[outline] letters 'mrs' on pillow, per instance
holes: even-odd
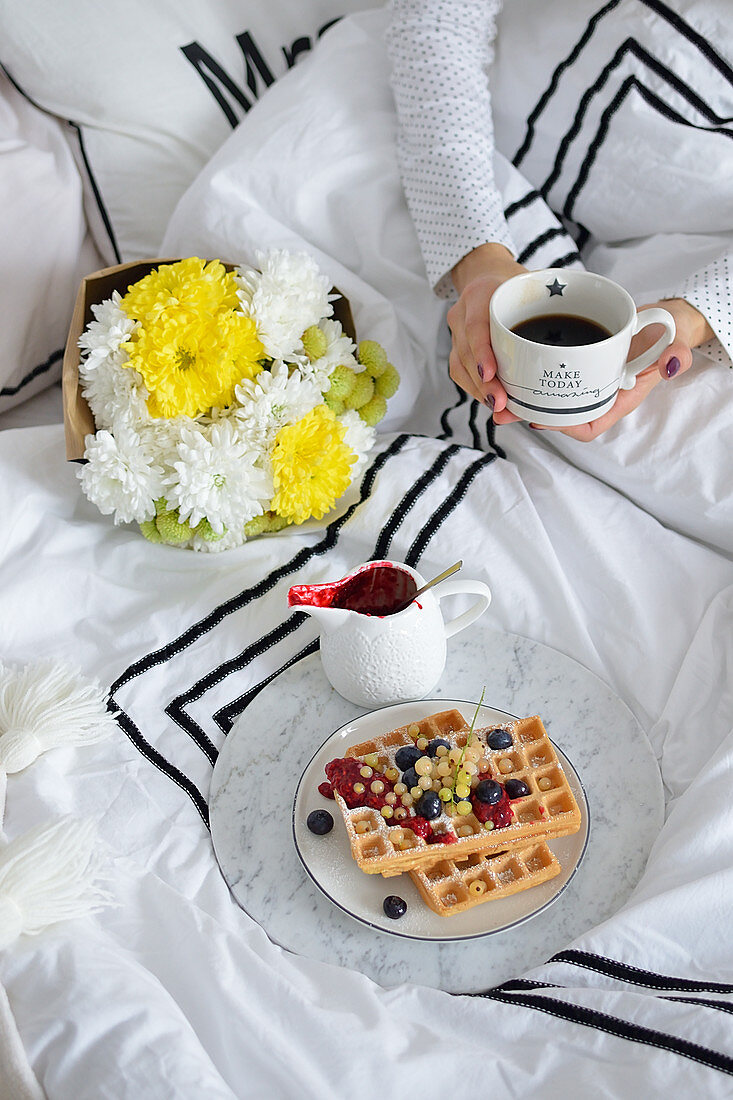
[[[96,0],[0,0],[0,62],[14,83],[32,102],[69,123],[69,135],[85,180],[87,215],[99,249],[109,262],[157,255],[170,213],[190,181],[255,102],[341,15],[377,5],[365,0],[131,0],[113,6]],[[283,171],[287,171],[287,149],[282,150]]]

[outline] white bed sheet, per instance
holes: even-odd
[[[452,444],[407,436],[329,548],[296,572],[292,559],[318,547],[322,534],[301,532],[258,541],[223,556],[197,556],[146,544],[137,534],[107,525],[80,496],[70,467],[64,464],[60,427],[1,433],[0,461],[16,480],[3,502],[8,516],[0,610],[4,657],[22,661],[63,654],[108,684],[147,655],[159,654],[114,694],[139,731],[139,747],[126,736],[87,750],[57,750],[8,782],[7,835],[66,814],[91,815],[98,823],[117,907],[19,943],[1,959],[0,970],[31,1063],[50,1097],[229,1096],[374,1096],[374,1075],[386,1064],[395,1087],[409,1089],[416,1075],[448,1073],[473,1088],[515,1076],[519,1086],[554,1088],[570,1071],[582,1091],[605,1066],[608,1096],[623,1096],[629,1072],[657,1087],[702,1088],[706,1096],[726,1095],[730,1082],[718,1065],[730,1042],[722,1007],[702,1007],[697,1000],[728,1004],[733,976],[727,933],[732,843],[728,786],[733,708],[726,673],[732,657],[733,592],[730,562],[676,533],[530,438],[522,440],[520,463],[459,447],[409,511],[403,512],[406,491]],[[361,976],[284,953],[233,903],[213,857],[210,838],[191,793],[206,795],[212,763],[163,708],[211,671],[219,682],[190,707],[214,746],[224,739],[210,715],[268,677],[314,637],[310,624],[257,653],[242,670],[226,677],[226,663],[287,619],[286,590],[294,580],[335,577],[373,552],[376,535],[401,516],[388,550],[397,560],[407,558],[415,535],[478,462],[478,472],[447,522],[437,525],[419,564],[426,573],[445,563],[461,545],[466,574],[485,578],[493,588],[492,625],[552,644],[597,671],[632,708],[653,741],[671,797],[669,816],[638,890],[622,912],[569,947],[583,954],[550,964],[529,976],[559,989],[503,991],[488,999],[451,996],[413,984],[385,991]],[[556,1000],[605,1014],[603,1026],[557,1019]],[[229,605],[279,566],[280,582],[244,607]],[[148,746],[171,763],[190,790],[150,762]],[[643,1027],[662,1034],[675,1049],[646,1048]],[[703,1068],[684,1044],[697,1041],[715,1068]],[[634,1041],[604,1031],[612,1017],[634,1033]],[[198,623],[179,653],[160,651]],[[588,566],[578,560],[578,538],[590,537]],[[627,560],[629,546],[644,549]]]
[[[50,1098],[269,1097],[367,1100],[388,1089],[409,1095],[433,1080],[476,1096],[500,1088],[510,1095],[626,1096],[643,1085],[649,1094],[729,1096],[733,1066],[729,1020],[733,979],[728,917],[733,887],[733,826],[728,785],[733,758],[733,564],[725,545],[730,481],[723,447],[706,449],[714,473],[709,538],[694,537],[695,496],[659,519],[653,494],[640,505],[629,485],[614,485],[612,457],[592,473],[520,424],[492,433],[486,414],[464,403],[441,374],[442,308],[427,295],[393,175],[388,128],[377,150],[352,130],[355,110],[368,127],[391,117],[376,80],[342,79],[373,46],[377,24],[372,14],[347,21],[324,41],[318,65],[301,66],[274,88],[191,191],[172,222],[167,245],[210,255],[306,242],[352,301],[359,330],[383,340],[403,373],[404,384],[363,481],[335,518],[209,557],[149,544],[131,529],[114,527],[85,501],[64,455],[62,427],[52,424],[0,432],[0,499],[3,514],[0,659],[17,663],[62,655],[111,688],[121,721],[118,738],[84,750],[56,750],[8,781],[7,836],[65,814],[90,815],[98,824],[116,906],[18,943],[0,957],[0,971],[30,1063]],[[597,673],[629,706],[652,741],[668,797],[666,820],[637,891],[619,913],[575,942],[561,956],[482,997],[452,995],[413,983],[383,989],[359,974],[281,951],[233,901],[215,863],[204,812],[213,759],[226,734],[213,716],[280,670],[316,637],[311,621],[289,628],[286,595],[291,583],[336,577],[375,554],[412,561],[427,575],[454,561],[459,546],[465,575],[486,580],[492,588],[491,625],[551,645]],[[273,123],[266,104],[282,118],[288,89],[314,112],[298,155],[309,157],[308,141],[355,138],[332,168],[328,189],[319,174],[296,194],[259,173],[254,151]],[[343,92],[329,119],[317,107],[335,80]],[[250,173],[243,173],[236,145],[248,141]],[[619,775],[619,812],[632,812]],[[174,721],[176,700],[191,717]]]

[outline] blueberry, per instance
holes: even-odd
[[[505,749],[511,746],[513,742],[511,734],[506,729],[495,729],[490,732],[487,739],[489,748],[496,750]]]
[[[418,785],[419,777],[413,766],[403,772],[402,781],[410,790],[413,787]]]
[[[475,789],[475,795],[477,799],[484,803],[491,805],[497,804],[502,799],[502,789],[500,784],[494,780],[490,779],[486,779],[479,782]]]
[[[407,910],[407,903],[400,897],[396,895],[390,895],[385,898],[383,904],[383,909],[385,914],[392,919],[398,919],[402,917]]]
[[[524,781],[517,779],[508,779],[505,783],[505,788],[507,795],[510,799],[514,799],[527,796],[531,793],[529,787]]]
[[[329,811],[322,809],[311,811],[307,818],[307,825],[311,832],[318,835],[324,835],[332,830],[334,823],[334,819]]]
[[[426,750],[427,754],[431,757],[435,757],[437,750],[439,746],[444,746],[448,749],[450,749],[450,742],[443,738],[434,738],[429,743]]]
[[[420,798],[415,805],[416,812],[427,820],[431,820],[439,816],[442,810],[442,805],[438,794],[432,790],[427,790]]]
[[[411,768],[419,758],[423,755],[421,751],[414,746],[404,746],[397,750],[395,757],[395,765],[402,771]]]

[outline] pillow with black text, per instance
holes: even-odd
[[[291,0],[154,0],[129,0],[112,8],[95,0],[23,0],[0,0],[0,63],[22,93],[41,108],[67,121],[85,180],[87,217],[99,248],[109,262],[157,255],[170,212],[191,180],[256,101],[344,14],[374,6],[366,0]],[[287,149],[282,150],[283,171],[287,171]]]

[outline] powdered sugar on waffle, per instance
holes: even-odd
[[[473,813],[457,816],[443,812],[430,823],[435,832],[455,831],[455,825],[473,828],[470,836],[458,836],[454,844],[430,843],[412,832],[409,816],[397,824],[386,821],[380,812],[363,807],[349,808],[337,792],[335,797],[344,818],[354,858],[364,871],[390,876],[432,864],[449,854],[451,859],[458,860],[477,852],[488,853],[503,851],[532,841],[573,833],[580,827],[580,811],[539,715],[513,722],[483,727],[471,735],[480,742],[490,767],[486,775],[502,784],[511,779],[521,779],[529,788],[530,794],[512,800],[514,819],[510,824],[492,831],[486,831]],[[416,726],[425,738],[443,737],[454,747],[464,747],[470,731],[460,712],[453,710],[436,714],[350,748],[346,756],[360,758],[376,753],[382,766],[394,766],[399,747],[414,745],[417,738],[409,734]],[[486,745],[489,732],[505,728],[512,737],[512,746],[493,750]]]

